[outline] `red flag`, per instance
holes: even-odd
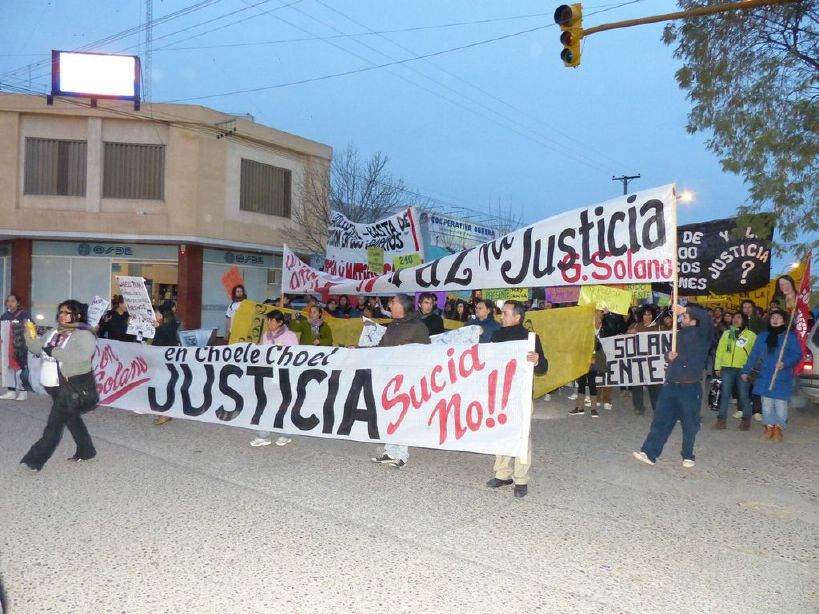
[[[811,285],[810,287],[812,251],[807,253],[807,262],[796,302],[794,320],[792,324],[800,345],[803,356],[802,360],[796,368],[801,370],[806,354],[806,344],[807,336],[809,331],[808,326],[810,315],[810,303]]]

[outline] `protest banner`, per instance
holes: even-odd
[[[368,272],[378,274],[384,273],[384,250],[379,247],[366,247],[367,255]]]
[[[233,300],[232,293],[233,289],[237,286],[244,285],[244,280],[238,266],[234,265],[221,277],[221,282],[229,299]]]
[[[632,293],[632,301],[648,300],[652,300],[652,288],[651,284],[627,284],[625,289]]]
[[[601,338],[600,341],[607,360],[606,370],[597,373],[596,380],[597,386],[625,386],[663,384],[665,376],[666,355],[671,349],[671,332],[645,332]]]
[[[127,334],[136,335],[138,339],[152,339],[156,333],[153,323],[156,319],[151,299],[146,288],[144,278],[132,276],[116,276],[119,288],[129,314]]]
[[[438,258],[465,250],[497,239],[497,231],[493,228],[475,223],[471,220],[453,218],[433,213],[423,212],[420,217],[420,226],[428,258]]]
[[[443,345],[417,346],[353,349],[243,344],[200,348],[156,347],[99,339],[93,363],[101,405],[256,430],[367,442],[389,443],[520,457],[526,454],[529,436],[532,365],[526,360],[527,340],[495,344]]]
[[[544,288],[544,297],[546,301],[556,304],[566,304],[577,303],[580,293],[581,286],[553,286]]]
[[[488,288],[533,287],[547,285],[584,285],[588,284],[668,282],[674,280],[676,256],[675,196],[673,186],[668,185],[560,214],[476,247],[414,267],[364,280],[346,280],[311,269],[284,245],[282,290],[288,293],[326,291],[336,294],[370,294],[389,295],[397,292],[442,291]]]
[[[423,247],[418,226],[417,212],[412,206],[396,214],[372,223],[362,224],[354,223],[341,213],[331,210],[323,271],[327,273],[348,279],[364,280],[391,270],[394,257],[417,253],[423,259]],[[383,253],[377,272],[373,270],[375,263],[370,260],[367,248],[379,248]]]
[[[482,289],[481,294],[482,298],[490,300],[494,302],[501,301],[517,301],[524,302],[528,300],[529,296],[529,292],[528,288],[510,288],[506,289],[496,288],[494,289]]]
[[[802,354],[802,358],[793,371],[796,373],[800,372],[807,358],[808,349],[807,346],[807,336],[809,332],[809,322],[811,314],[810,307],[811,283],[811,276],[810,271],[812,256],[812,251],[809,251],[805,259],[805,272],[802,279],[796,299],[793,320],[793,328],[797,336]]]
[[[478,326],[463,326],[449,330],[443,333],[430,336],[430,343],[452,345],[478,343],[481,331]],[[363,325],[361,334],[358,341],[358,347],[376,347],[386,331],[387,327],[376,322],[368,318],[363,318]]]
[[[87,322],[92,328],[97,327],[102,316],[110,309],[111,305],[110,301],[96,295],[87,308]]]
[[[630,291],[604,286],[582,286],[578,300],[578,305],[594,305],[596,309],[607,309],[613,313],[628,315],[632,300],[632,296]]]
[[[394,256],[392,260],[394,270],[400,270],[417,266],[423,263],[423,259],[418,251],[405,255]]]
[[[736,311],[740,310],[742,301],[747,299],[754,301],[755,305],[766,309],[778,294],[775,278],[763,287],[733,294],[715,294],[701,295],[689,297],[690,301],[706,307],[721,307]],[[798,266],[788,270],[787,274],[793,278],[796,285],[801,284],[805,274],[806,262],[800,262]]]
[[[753,216],[755,226],[766,229],[763,234],[756,234],[750,223],[739,228],[737,218],[724,219],[678,227],[678,242],[679,295],[690,296],[710,292],[718,294],[727,294],[752,290],[766,285],[770,276],[770,253],[774,224],[773,217],[768,214]]]

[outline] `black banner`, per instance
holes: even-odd
[[[770,279],[771,242],[774,224],[773,216],[766,214],[747,217],[749,223],[740,225],[736,218],[724,219],[678,227],[678,250],[679,294],[683,296],[703,295],[708,293],[729,294],[757,289],[767,284]]]

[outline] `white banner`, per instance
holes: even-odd
[[[12,344],[11,323],[9,320],[0,321],[0,387],[2,387],[4,393],[7,388],[14,385],[13,380],[13,376],[9,371],[9,360],[10,344]]]
[[[447,331],[430,337],[431,343],[451,345],[479,343],[480,331],[479,327],[470,325]],[[376,347],[386,331],[387,327],[365,317],[362,332],[359,338],[358,347]]]
[[[352,349],[305,346],[263,346],[244,344],[200,348],[158,347],[100,339],[94,361],[101,405],[258,430],[361,441],[390,443],[521,457],[526,455],[531,414],[532,364],[526,360],[527,341],[449,346],[442,345]]]
[[[285,247],[284,254],[282,290],[288,293],[323,291],[333,294],[393,294],[397,292],[411,293],[419,291],[454,291],[470,289],[575,285],[591,284],[673,282],[676,259],[675,192],[672,184],[557,215],[480,246],[418,266],[359,281],[344,280],[310,269]]]
[[[156,319],[151,300],[146,288],[144,278],[132,276],[117,276],[116,278],[129,315],[127,334],[136,335],[138,339],[146,338],[153,339],[155,332],[153,323]]]
[[[671,332],[645,332],[625,335],[619,335],[600,339],[607,361],[606,371],[597,373],[596,382],[598,386],[623,386],[663,384],[665,379],[666,355],[671,349]]]
[[[367,247],[376,247],[382,249],[384,253],[384,272],[392,269],[393,257],[420,253],[423,257],[423,249],[418,227],[417,212],[411,207],[397,214],[369,224],[356,224],[339,212],[331,210],[324,266],[324,272],[348,279],[363,280],[376,275],[368,271]]]
[[[87,322],[92,327],[97,327],[102,316],[110,309],[111,305],[110,301],[96,295],[90,304],[89,304],[87,312]]]

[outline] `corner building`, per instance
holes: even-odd
[[[233,116],[194,105],[144,104],[137,113],[129,102],[101,101],[95,109],[85,100],[57,99],[49,106],[44,96],[0,95],[0,286],[4,295],[16,291],[40,325],[53,325],[58,302],[69,297],[88,302],[96,295],[108,298],[117,292],[116,275],[143,276],[155,305],[168,298],[178,301],[178,314],[186,328],[217,328],[222,335],[228,298],[220,278],[234,265],[240,269],[249,298],[260,301],[280,295],[282,245],[295,239],[291,212],[304,205],[306,186],[327,186],[332,150],[328,146],[255,123],[251,118]]]

